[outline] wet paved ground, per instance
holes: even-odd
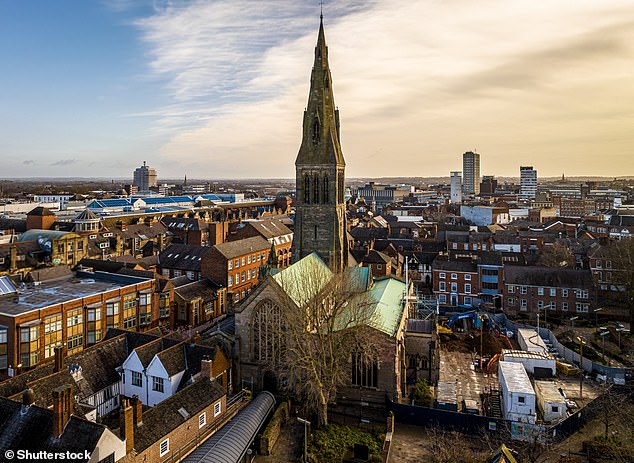
[[[388,463],[413,462],[420,462],[425,461],[425,458],[429,456],[429,452],[426,447],[425,442],[425,429],[421,427],[400,424],[396,423]]]

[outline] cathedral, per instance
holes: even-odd
[[[303,131],[301,145],[296,160],[296,213],[292,253],[293,264],[286,268],[277,270],[273,263],[262,269],[261,283],[240,303],[235,306],[235,336],[234,355],[236,359],[235,383],[257,392],[264,389],[274,392],[287,387],[272,366],[271,358],[279,357],[285,331],[281,308],[291,307],[298,312],[307,311],[308,301],[320,299],[325,301],[331,296],[320,288],[315,288],[315,282],[326,282],[352,275],[359,284],[356,294],[343,305],[355,306],[355,297],[364,298],[371,323],[361,322],[373,330],[378,353],[373,362],[355,363],[355,355],[350,352],[348,387],[352,392],[341,395],[367,401],[368,394],[375,394],[380,409],[384,408],[386,396],[398,398],[406,391],[405,378],[405,330],[407,323],[407,310],[404,296],[407,291],[406,283],[396,278],[389,277],[374,281],[368,267],[353,266],[345,270],[353,261],[348,262],[344,185],[345,163],[340,143],[339,113],[335,105],[322,17],[315,51],[308,102],[303,117]],[[284,280],[303,281],[298,291],[284,284]],[[320,278],[313,277],[316,268]]]

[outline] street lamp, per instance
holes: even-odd
[[[576,316],[572,316],[574,317],[570,317],[571,327],[571,329],[575,330],[574,329],[574,321],[578,319],[580,317]]]
[[[595,314],[595,332],[598,332],[598,312],[602,311],[605,309],[603,308],[596,308],[598,309],[593,309],[593,311]]]
[[[304,463],[306,463],[307,459],[307,430],[309,425],[310,427],[310,421],[297,417],[297,419],[300,423],[304,424],[305,435],[304,438]]]
[[[577,338],[576,336],[576,340],[580,345],[580,367],[581,371],[580,380],[580,400],[583,400],[583,378],[584,374],[583,367],[583,347],[586,343],[584,337],[582,336],[578,336]]]
[[[603,331],[598,334],[601,336],[602,340],[602,360],[605,365],[605,336],[609,334],[609,331]]]

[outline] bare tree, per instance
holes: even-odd
[[[570,268],[575,266],[575,258],[569,247],[564,243],[556,242],[551,245],[545,246],[542,250],[538,260],[538,265],[553,268]]]
[[[288,381],[296,394],[302,398],[308,410],[316,414],[320,425],[328,424],[328,404],[334,400],[338,388],[349,382],[351,354],[360,355],[365,359],[371,359],[377,354],[370,327],[375,319],[373,301],[367,296],[368,274],[353,268],[337,273],[332,271],[319,259],[306,258],[289,268],[284,270],[273,277],[281,292],[279,333],[277,337],[282,345],[278,356],[272,356],[273,368]]]

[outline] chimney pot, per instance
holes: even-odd
[[[54,372],[58,372],[62,370],[63,368],[63,346],[56,346],[54,349]]]
[[[201,378],[206,378],[213,379],[213,361],[208,358],[204,358],[201,362]]]
[[[134,447],[134,417],[133,410],[128,399],[124,399],[121,401],[122,409],[121,407],[119,416],[120,422],[120,438],[126,442],[126,454],[130,453]]]

